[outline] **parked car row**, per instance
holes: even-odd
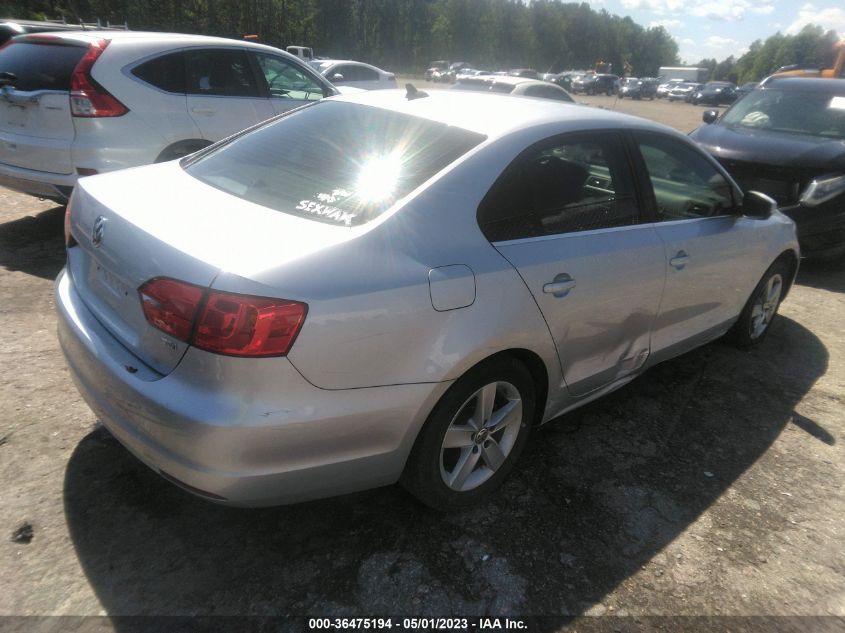
[[[493,76],[475,76],[465,77],[457,81],[451,89],[455,90],[492,93],[497,94],[508,94],[514,96],[535,97],[573,103],[573,98],[566,90],[551,82],[515,76]]]

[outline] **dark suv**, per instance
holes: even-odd
[[[575,80],[572,85],[573,92],[582,92],[590,95],[599,94],[605,94],[609,96],[616,93],[619,79],[619,76],[608,74],[596,74],[594,75],[585,75],[580,78]]]
[[[689,135],[715,157],[730,173],[743,189],[760,191],[774,198],[782,212],[794,220],[802,254],[809,258],[830,259],[845,256],[845,106],[845,81],[837,79],[801,78],[791,77],[770,79],[738,101],[719,118],[716,110],[704,111],[704,124]]]

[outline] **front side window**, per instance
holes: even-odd
[[[725,177],[697,150],[681,141],[657,134],[635,133],[635,137],[648,172],[657,206],[657,220],[662,221],[720,216],[734,214],[733,188]]]
[[[201,181],[233,195],[277,211],[341,226],[357,226],[376,218],[400,199],[482,142],[485,137],[479,134],[427,120],[378,108],[343,102],[323,101],[310,105],[218,146],[209,153],[184,163],[187,172]]]
[[[274,97],[310,101],[318,100],[324,97],[323,87],[318,81],[297,65],[278,57],[262,54],[256,54],[259,68],[266,82],[271,96]]]
[[[549,143],[527,153],[506,171],[485,198],[479,210],[479,224],[490,242],[617,227],[635,224],[639,218],[629,172],[620,141],[616,135],[599,133]]]
[[[196,49],[186,51],[186,68],[187,90],[189,94],[205,96],[260,97],[258,87],[246,52],[242,50],[216,49]]]

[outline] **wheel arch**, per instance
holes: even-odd
[[[533,351],[525,348],[507,348],[479,360],[462,372],[462,376],[478,368],[499,358],[508,357],[515,360],[524,366],[531,375],[535,388],[535,405],[534,418],[532,422],[532,426],[538,426],[543,418],[548,400],[549,392],[549,371],[540,355]]]
[[[775,258],[773,264],[780,262],[786,263],[789,268],[789,274],[783,294],[782,300],[786,298],[795,280],[797,274],[799,263],[799,258],[797,253],[791,249],[787,249]]]
[[[173,143],[164,148],[155,159],[155,163],[159,163],[177,159],[204,148],[212,144],[212,141],[205,139],[184,139]]]

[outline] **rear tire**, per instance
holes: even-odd
[[[407,490],[425,504],[437,510],[457,509],[478,502],[498,488],[511,470],[523,449],[529,435],[535,407],[535,388],[531,375],[524,365],[507,355],[493,359],[471,370],[457,381],[444,395],[432,411],[418,436],[400,481]]]
[[[777,314],[777,310],[787,288],[791,271],[788,263],[780,259],[769,268],[756,286],[737,321],[725,337],[738,347],[746,349],[757,345],[765,339]]]

